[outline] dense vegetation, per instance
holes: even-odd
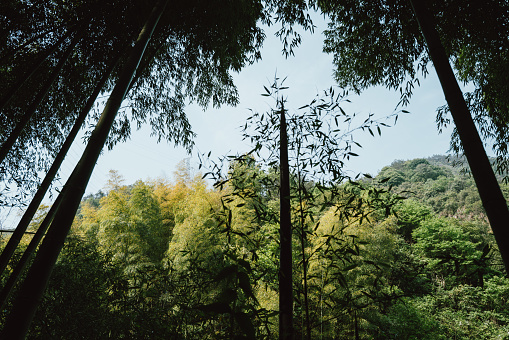
[[[279,338],[292,340],[294,332],[307,337],[382,337],[441,336],[463,337],[474,334],[494,336],[505,326],[503,316],[460,321],[459,331],[442,323],[443,304],[437,312],[420,300],[462,285],[485,291],[493,278],[502,275],[500,253],[507,272],[509,265],[508,229],[509,211],[475,125],[485,140],[493,140],[500,173],[507,169],[507,72],[499,72],[507,62],[507,3],[496,1],[470,7],[459,1],[422,3],[414,0],[366,1],[247,0],[241,2],[173,1],[73,1],[69,2],[10,0],[1,6],[0,73],[6,81],[0,85],[0,115],[6,119],[0,130],[0,179],[8,192],[12,185],[19,194],[0,195],[0,206],[21,206],[38,189],[0,256],[0,277],[5,277],[5,271],[17,247],[78,132],[101,93],[109,93],[102,114],[87,118],[94,128],[82,157],[41,223],[24,252],[18,263],[23,263],[39,248],[2,330],[0,338],[24,338],[53,271],[53,278],[32,330],[33,337],[194,338],[272,337],[277,333],[273,301],[279,295]],[[106,195],[93,205],[82,204],[78,220],[72,225],[90,176],[103,147],[128,138],[132,125],[150,124],[158,137],[191,148],[193,135],[184,111],[187,101],[207,105],[236,104],[238,99],[231,73],[261,58],[259,50],[265,35],[259,24],[279,23],[284,52],[290,55],[301,40],[294,26],[312,30],[309,9],[320,10],[329,20],[324,50],[334,54],[337,82],[358,92],[374,84],[401,90],[401,104],[407,104],[420,72],[425,76],[430,59],[438,75],[449,107],[439,109],[437,120],[441,126],[449,124],[448,111],[455,124],[451,148],[466,155],[482,202],[482,210],[467,180],[456,184],[448,171],[420,160],[410,164],[396,164],[374,179],[369,175],[355,183],[344,177],[343,164],[353,153],[350,125],[331,88],[328,101],[312,102],[306,114],[286,117],[285,98],[278,93],[287,87],[273,86],[264,95],[276,98],[276,108],[255,123],[254,150],[246,156],[232,157],[226,177],[220,174],[213,189],[182,174],[174,184],[159,182],[124,187],[114,174]],[[23,266],[18,264],[0,292],[1,311],[9,293]],[[464,99],[451,67],[451,60],[461,80],[473,83],[476,89]],[[86,284],[90,284],[91,295],[79,301],[67,292]],[[358,129],[380,132],[385,124],[370,117]],[[60,318],[57,305],[81,306]],[[85,281],[84,263],[98,279]],[[260,149],[281,154],[260,160]],[[100,320],[104,327],[83,327],[88,312],[90,326]],[[488,231],[496,236],[498,253]]]
[[[84,199],[31,329],[29,338],[105,338],[166,339],[277,338],[278,278],[278,221],[269,217],[278,211],[277,180],[272,170],[262,170],[253,159],[247,162],[231,163],[229,181],[212,190],[200,176],[192,177],[184,166],[179,167],[172,182],[163,179],[124,185],[119,174],[112,171],[106,191]],[[293,197],[294,229],[294,321],[297,335],[305,333],[308,321],[312,338],[335,339],[504,339],[509,332],[509,283],[471,178],[446,163],[444,156],[399,162],[382,169],[376,177],[366,176],[357,182],[346,182],[338,186],[334,204],[323,209],[327,191],[311,182],[306,184],[306,192],[315,191],[316,202],[301,202]],[[307,212],[303,223],[298,222],[302,211]]]

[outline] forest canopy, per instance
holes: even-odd
[[[228,184],[221,190],[212,188],[197,174],[190,173],[184,162],[178,167],[173,180],[161,179],[126,185],[118,172],[112,172],[107,186],[103,192],[85,197],[28,337],[109,338],[176,338],[188,339],[237,336],[245,338],[268,339],[277,338],[278,288],[277,284],[278,224],[269,220],[260,225],[261,202],[269,211],[277,207],[277,194],[266,179],[272,177],[253,162],[234,167],[230,177],[243,178],[251,184],[243,189],[244,196],[232,196],[233,184]],[[354,185],[346,183],[337,188],[344,194],[333,207],[322,211],[314,208],[308,211],[305,226],[308,237],[304,247],[299,246],[299,228],[295,229],[294,266],[295,312],[297,321],[309,312],[312,338],[352,338],[356,331],[360,338],[489,339],[506,336],[509,326],[509,311],[506,306],[509,283],[472,179],[449,164],[443,155],[426,159],[396,161],[372,178],[366,177]],[[343,199],[391,201],[391,196],[406,196],[394,206],[394,213],[387,216],[382,203],[362,222],[352,214],[349,220],[337,211]],[[302,250],[308,262],[307,281],[308,305],[305,309],[302,264]],[[296,335],[305,332],[305,324],[296,323]],[[291,208],[297,213],[301,207],[294,197]],[[317,190],[312,183],[307,183],[308,190]]]

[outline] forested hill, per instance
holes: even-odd
[[[174,180],[139,181],[125,186],[119,173],[112,171],[106,189],[83,200],[29,334],[30,339],[66,338],[77,339],[278,339],[279,263],[279,209],[278,175],[272,171],[264,171],[251,157],[246,163],[234,164],[222,188],[210,188],[200,175],[192,178],[183,165],[177,169]],[[292,192],[294,325],[297,339],[308,333],[310,339],[505,339],[509,333],[509,281],[471,178],[443,161],[445,157],[393,162],[376,175],[330,187],[322,187],[307,181],[302,192]]]
[[[394,190],[403,196],[427,205],[433,208],[434,213],[444,216],[452,216],[464,218],[484,217],[484,210],[473,179],[468,172],[465,164],[456,159],[451,159],[446,156],[436,155],[425,159],[420,158],[406,161],[396,160],[389,166],[383,167],[375,179],[379,180],[386,179],[385,186],[392,186]],[[501,188],[506,198],[509,197],[509,187],[500,181]]]

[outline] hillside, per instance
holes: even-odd
[[[378,180],[389,178],[386,183],[387,186],[392,186],[393,190],[408,198],[432,207],[435,213],[444,216],[452,216],[464,218],[484,218],[484,211],[473,179],[465,168],[464,164],[449,160],[446,156],[436,155],[430,158],[405,161],[395,161],[389,166],[384,167],[377,176]],[[509,185],[499,182],[505,196],[509,197]]]

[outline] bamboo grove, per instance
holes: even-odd
[[[23,277],[0,336],[11,339],[25,338],[74,220],[91,174],[102,149],[129,138],[131,125],[149,124],[157,137],[191,149],[193,133],[185,114],[185,105],[195,102],[203,107],[238,104],[238,97],[231,73],[261,59],[260,49],[265,36],[261,25],[279,24],[283,51],[290,57],[301,39],[294,27],[313,30],[308,10],[320,10],[330,21],[326,34],[325,51],[334,54],[335,75],[339,84],[357,92],[371,85],[381,85],[401,91],[401,105],[408,103],[420,71],[425,77],[429,61],[437,71],[448,105],[438,111],[438,123],[447,124],[449,111],[455,126],[452,148],[464,152],[504,263],[509,266],[508,228],[509,210],[484,148],[482,138],[493,138],[499,172],[507,168],[507,115],[506,72],[496,72],[507,65],[507,4],[495,0],[471,7],[460,1],[423,3],[414,1],[286,1],[282,0],[248,1],[107,1],[85,0],[68,2],[8,0],[0,4],[0,50],[1,180],[5,187],[0,202],[4,207],[28,205],[23,216],[0,256],[0,273],[4,274],[36,212],[59,170],[62,161],[79,130],[86,124],[93,126],[83,155],[38,228],[1,293],[4,306],[18,278]],[[348,178],[341,169],[352,153],[344,135],[339,135],[338,116],[345,124],[348,118],[336,100],[341,97],[330,90],[327,102],[315,102],[305,107],[312,113],[290,119],[286,136],[285,100],[278,92],[285,89],[276,81],[265,94],[276,98],[275,115],[255,116],[252,122],[260,134],[246,135],[255,145],[252,156],[265,149],[271,153],[267,167],[282,175],[277,186],[281,209],[275,217],[255,209],[256,218],[268,218],[281,227],[278,279],[280,285],[279,337],[293,339],[296,325],[293,307],[292,248],[292,230],[300,230],[300,265],[303,269],[303,326],[300,332],[312,339],[308,271],[313,270],[307,250],[309,243],[304,226],[316,216],[307,213],[317,189],[323,196],[322,211],[342,204],[339,217],[361,221],[379,209],[390,215],[395,203],[378,198],[390,194],[384,190],[368,189],[371,199],[358,201],[355,195],[343,202],[340,198],[345,192],[333,190]],[[216,283],[228,278],[234,280],[248,301],[257,301],[248,280],[250,267],[237,255],[223,253],[231,259],[230,273],[217,273]],[[230,337],[234,337],[238,326],[243,337],[253,337],[256,332],[246,320],[253,315],[237,310],[236,300],[227,309]],[[462,81],[474,83],[476,90],[464,97],[459,88],[450,61]],[[382,124],[368,117],[357,129],[380,132]],[[347,314],[354,320],[354,337],[360,338],[358,309],[350,308]],[[296,224],[291,201],[295,187],[299,198]],[[247,194],[251,188],[229,187],[233,196]],[[220,173],[211,171],[219,186],[230,185]],[[101,114],[94,110],[101,95],[107,95]],[[322,144],[300,144],[295,138],[309,139]],[[356,244],[342,256],[358,255]],[[233,231],[227,219],[225,232],[229,240]],[[202,305],[202,311],[215,311],[216,305]],[[493,29],[482,31],[488,19],[494,23]],[[287,146],[294,156],[285,161]],[[279,127],[278,136],[269,127]],[[222,197],[222,208],[229,208]],[[337,129],[323,130],[335,124]],[[338,273],[337,282],[345,281]],[[333,114],[327,119],[320,114]],[[313,182],[313,190],[306,187]]]

